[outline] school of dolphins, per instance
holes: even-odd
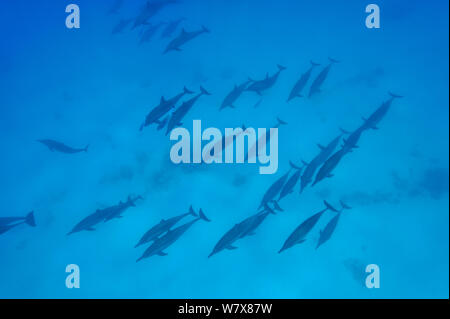
[[[305,159],[298,162],[289,161],[289,169],[274,181],[255,203],[255,212],[243,220],[235,222],[231,229],[224,229],[223,235],[218,236],[210,252],[205,254],[208,258],[220,253],[237,249],[239,240],[255,234],[260,226],[268,217],[283,214],[283,199],[292,194],[300,196],[306,189],[333,177],[341,162],[359,148],[361,137],[379,129],[393,102],[403,96],[389,92],[387,97],[373,113],[362,119],[361,124],[352,130],[341,129],[338,135],[325,145],[318,144],[317,155],[309,160]],[[191,41],[207,41],[207,35],[213,31],[202,25],[196,30],[185,30],[182,26],[186,18],[181,17],[172,21],[154,22],[156,16],[164,7],[177,4],[177,0],[155,0],[146,2],[135,17],[121,19],[113,29],[111,34],[119,34],[123,32],[139,32],[139,45],[151,41],[158,33],[160,38],[168,40],[167,46],[161,50],[161,54],[177,56],[187,50]],[[155,256],[166,256],[174,244],[198,222],[212,222],[202,208],[190,206],[185,211],[173,216],[168,216],[153,225],[149,225],[148,230],[137,238],[135,248],[142,250],[136,262]],[[317,206],[317,210],[297,225],[292,225],[292,232],[283,236],[278,253],[295,247],[306,241],[312,232],[318,233],[319,237],[315,245],[317,249],[332,239],[342,214],[347,214],[352,209],[351,204],[340,201],[334,204],[325,200]],[[162,97],[157,105],[153,107],[143,119],[142,123],[136,123],[136,129],[139,134],[145,134],[153,127],[167,135],[175,128],[181,126],[184,119],[200,98],[205,99],[212,94],[201,85],[197,93],[185,87],[176,95],[168,98]],[[293,83],[290,92],[286,92],[286,100],[279,103],[292,103],[296,100],[312,98],[322,93],[322,86],[326,81],[331,70],[344,61],[330,57],[324,65],[316,61],[305,61],[307,67],[296,83]],[[112,222],[124,217],[125,212],[136,207],[144,199],[140,196],[130,196],[111,206],[95,210],[67,231],[67,235],[76,236],[84,236],[79,232],[96,231],[106,222]],[[268,73],[262,78],[244,80],[239,84],[235,85],[223,99],[217,112],[233,111],[237,100],[248,91],[263,98],[265,92],[276,87],[277,80],[283,73],[289,71],[287,66],[278,65],[273,73]],[[50,139],[37,139],[48,151],[63,153],[69,156],[88,156],[89,144],[78,148],[66,145],[61,141]],[[31,211],[23,216],[0,217],[0,235],[23,225],[36,227],[35,213]],[[116,1],[110,10],[110,14],[118,14],[123,1]],[[315,229],[316,223],[332,214],[322,229]],[[278,118],[275,127],[282,125],[288,125],[287,121]]]

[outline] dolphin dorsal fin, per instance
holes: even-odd
[[[164,97],[165,96],[161,96],[161,98],[160,102],[163,103],[166,101]]]
[[[269,73],[267,71],[266,75],[266,79],[270,78],[269,77]]]

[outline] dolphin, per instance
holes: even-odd
[[[94,227],[101,222],[105,222],[114,218],[121,218],[121,214],[127,209],[132,206],[135,207],[134,202],[139,199],[142,199],[141,195],[133,199],[129,196],[127,202],[124,203],[120,200],[119,204],[115,205],[102,209],[98,209],[93,213],[89,215],[82,220],[77,224],[74,227],[67,235],[71,235],[71,234],[86,230],[87,231],[95,231]]]
[[[239,224],[236,224],[219,239],[219,240],[208,257],[209,258],[212,256],[225,249],[231,250],[236,249],[236,247],[232,245],[236,240],[238,240],[243,231],[244,227],[246,226],[241,223],[237,223]]]
[[[345,133],[349,133],[349,134],[348,138],[344,139],[343,138],[344,143],[342,147],[342,148],[345,152],[346,153],[351,152],[355,148],[360,148],[357,144],[360,138],[362,133],[367,129],[365,125],[363,124],[353,132],[351,133],[348,132],[342,129],[340,130]]]
[[[339,163],[342,158],[347,152],[345,149],[341,149],[335,153],[328,159],[326,160],[319,170],[319,171],[316,176],[314,183],[313,182],[312,187],[320,181],[327,177],[331,177],[333,176],[332,172]]]
[[[322,85],[325,80],[326,79],[331,67],[334,63],[338,63],[340,62],[329,57],[330,62],[317,76],[311,85],[308,97],[310,97],[315,94],[320,92],[321,85]]]
[[[275,214],[272,209],[271,209],[266,205],[263,210],[251,216],[236,224],[219,239],[219,240],[208,257],[209,258],[214,255],[225,249],[232,250],[237,249],[237,247],[233,246],[234,242],[246,236],[251,236],[256,228],[260,225],[267,215],[266,213],[271,213]]]
[[[321,65],[310,60],[311,65],[309,69],[304,73],[302,75],[298,81],[295,84],[291,91],[287,100],[287,102],[288,102],[296,97],[302,97],[301,92],[306,85],[311,75],[312,71],[315,67]]]
[[[199,87],[201,92],[194,97],[182,103],[182,104],[178,109],[173,112],[169,120],[165,136],[166,135],[174,128],[182,125],[182,122],[181,122],[184,117],[189,111],[193,106],[200,96],[205,95],[211,95],[210,93],[206,91],[203,87]]]
[[[112,31],[112,34],[116,34],[120,33],[129,25],[132,20],[133,19],[121,19],[115,26]]]
[[[170,51],[181,51],[181,46],[195,38],[200,35],[204,33],[210,33],[210,31],[204,26],[203,25],[201,30],[189,32],[187,31],[183,28],[178,36],[171,41],[167,46],[164,52],[162,53],[164,54],[168,53]]]
[[[291,169],[274,182],[265,193],[259,207],[257,208],[259,209],[264,206],[268,203],[273,201],[275,197],[279,194],[285,184],[290,172],[292,168],[291,166]]]
[[[73,148],[62,143],[54,140],[48,139],[40,139],[36,141],[39,142],[47,146],[50,151],[55,151],[68,154],[71,154],[83,152],[87,152],[88,150],[89,145],[88,144],[85,148],[79,149]]]
[[[206,217],[201,208],[199,211],[199,217],[189,222],[178,227],[168,231],[165,235],[157,239],[148,247],[140,258],[138,258],[136,262],[138,262],[143,259],[150,257],[154,255],[165,256],[168,254],[163,251],[170,246],[175,242],[195,223],[200,220],[203,220],[207,222],[211,221]]]
[[[89,215],[82,220],[77,224],[74,227],[67,235],[69,235],[86,230],[87,231],[95,231],[94,226],[103,221],[104,221],[105,215],[105,211],[103,210],[97,209],[95,212]]]
[[[178,102],[184,95],[188,94],[192,94],[193,92],[184,87],[182,92],[171,98],[167,100],[162,96],[159,105],[152,109],[146,117],[145,121],[140,127],[140,132],[145,127],[153,123],[158,123],[159,119],[162,117],[173,108],[175,107]]]
[[[198,217],[191,205],[189,212],[167,219],[168,220],[162,219],[161,221],[146,232],[135,246],[135,248],[139,246],[148,242],[156,240],[158,237],[168,231],[176,224],[182,219],[187,216],[191,215],[195,217]]]
[[[0,217],[0,234],[1,234],[5,233],[13,228],[22,224],[26,224],[32,227],[35,227],[36,225],[33,210],[24,217]]]
[[[384,117],[390,108],[392,101],[397,98],[402,98],[403,96],[398,95],[394,94],[390,92],[389,91],[390,99],[385,102],[375,111],[367,118],[363,118],[364,122],[364,127],[368,129],[378,129],[377,125]]]
[[[219,110],[225,109],[223,108],[229,107],[233,108],[236,107],[232,104],[241,96],[241,94],[246,90],[247,86],[253,81],[250,79],[240,85],[235,85],[233,89],[225,98],[221,105],[221,106]]]
[[[341,201],[341,204],[342,208],[337,213],[327,224],[324,228],[324,229],[320,231],[320,236],[317,244],[316,249],[318,248],[330,239],[336,227],[340,217],[341,213],[344,209],[350,209],[352,208]]]
[[[290,235],[284,243],[282,247],[278,252],[279,253],[294,246],[294,245],[303,243],[306,239],[305,238],[306,236],[312,229],[316,224],[324,212],[331,210],[335,212],[339,212],[324,199],[325,208],[303,221]]]
[[[289,194],[293,192],[293,190],[299,179],[301,175],[302,171],[302,167],[299,167],[294,164],[290,161],[289,163],[292,168],[296,170],[296,171],[287,181],[281,191],[278,200],[279,201],[283,198]]]
[[[160,28],[167,23],[165,22],[160,22],[157,24],[151,25],[142,33],[139,44],[143,44],[145,42],[149,42]]]
[[[272,87],[276,82],[281,72],[287,68],[285,67],[277,64],[278,70],[274,75],[270,76],[267,72],[266,77],[266,78],[262,80],[254,81],[246,88],[246,91],[251,91],[256,92],[259,96],[264,91]]]
[[[104,222],[106,222],[115,218],[122,218],[122,213],[126,210],[131,207],[135,207],[135,202],[140,199],[144,199],[140,196],[133,198],[130,195],[125,203],[121,201],[116,205],[109,207],[103,210],[104,212]]]
[[[161,38],[167,38],[172,36],[172,35],[176,30],[182,21],[186,20],[186,18],[183,18],[183,17],[176,20],[174,20],[168,23],[164,30],[163,30],[161,34]]]
[[[242,231],[239,237],[239,238],[243,238],[247,236],[251,236],[255,234],[255,231],[270,213],[271,214],[275,215],[276,214],[272,208],[270,208],[266,203],[264,210],[256,214],[251,216],[242,222],[241,223],[243,227],[242,226]]]
[[[341,138],[342,134],[331,141],[328,145],[324,146],[317,144],[321,150],[317,156],[312,160],[309,163],[303,162],[306,167],[301,178],[300,194],[308,184],[312,181],[314,174],[319,166],[321,165],[329,158],[336,148]]]
[[[167,6],[178,2],[177,0],[156,0],[152,1],[147,1],[141,11],[135,19],[135,21],[132,27],[132,29],[134,29],[139,26],[148,24],[148,20],[151,18],[162,9]]]

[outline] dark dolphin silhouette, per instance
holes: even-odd
[[[326,160],[319,170],[317,174],[313,184],[311,185],[313,186],[325,178],[329,177],[328,178],[333,176],[332,172],[336,167],[339,163],[342,158],[348,152],[344,149],[341,149],[335,153],[328,159]]]
[[[301,95],[301,92],[306,85],[310,77],[312,72],[315,67],[321,65],[310,60],[311,65],[309,69],[304,73],[302,75],[298,81],[295,84],[291,91],[287,100],[287,103],[296,97],[303,97],[303,95]]]
[[[320,92],[320,89],[323,83],[327,77],[332,65],[339,62],[339,61],[329,58],[330,62],[317,76],[311,85],[308,97],[312,97],[311,96]]]
[[[210,31],[205,27],[203,25],[201,30],[189,32],[187,31],[183,28],[178,36],[171,41],[167,46],[163,54],[165,54],[171,51],[181,51],[181,46],[197,37],[202,34],[205,33],[210,33]]]
[[[167,220],[163,219],[157,224],[151,228],[144,234],[136,245],[135,248],[139,246],[148,242],[156,240],[158,237],[168,231],[183,218],[190,215],[195,217],[199,216],[195,213],[191,205],[189,212],[167,219]]]
[[[341,206],[342,206],[341,210],[337,212],[336,216],[333,217],[327,224],[324,228],[324,229],[320,231],[320,236],[317,244],[316,249],[318,248],[330,239],[335,230],[339,220],[341,213],[344,209],[350,209],[352,208],[341,201]]]
[[[295,245],[303,243],[306,239],[305,238],[306,236],[312,229],[316,224],[324,212],[331,210],[335,212],[339,212],[324,199],[325,208],[303,221],[290,235],[284,243],[282,247],[278,253],[279,253],[294,246]]]
[[[51,139],[40,139],[36,141],[39,142],[46,146],[47,146],[50,151],[55,151],[68,154],[73,154],[83,152],[87,152],[88,150],[89,145],[81,149],[73,148],[62,143]]]
[[[193,106],[198,99],[203,95],[211,95],[210,93],[206,91],[203,87],[199,87],[201,92],[194,97],[187,101],[183,102],[181,106],[173,112],[169,120],[166,132],[166,135],[174,128],[182,125],[182,120]]]
[[[289,163],[291,167],[292,168],[296,170],[296,172],[289,178],[280,192],[280,194],[278,200],[279,201],[283,198],[289,194],[293,192],[293,190],[299,179],[301,175],[303,167],[299,167],[294,164],[290,161]]]
[[[306,167],[302,174],[301,179],[300,194],[308,184],[312,181],[314,174],[319,166],[321,165],[329,158],[336,148],[341,138],[342,134],[331,141],[327,146],[323,146],[319,144],[318,145],[321,150],[317,156],[312,160],[309,163],[303,162]]]
[[[206,217],[201,208],[199,211],[199,217],[185,224],[173,229],[168,231],[165,235],[157,239],[148,247],[140,258],[138,258],[136,262],[138,262],[143,259],[150,257],[154,255],[165,256],[168,254],[163,251],[170,246],[175,242],[194,224],[198,221],[203,220],[209,222],[211,221]]]
[[[364,122],[364,127],[370,129],[378,129],[377,124],[383,119],[390,108],[392,101],[397,98],[402,98],[403,96],[398,95],[392,93],[392,92],[388,92],[391,97],[391,98],[385,102],[375,111],[367,118],[363,118]]]
[[[25,224],[26,224],[32,227],[35,227],[36,225],[33,210],[24,217],[0,217],[0,235],[20,225]]]
[[[267,73],[265,79],[261,80],[254,81],[247,87],[246,91],[252,91],[261,96],[262,92],[272,87],[276,82],[281,72],[286,69],[286,67],[279,65],[277,65],[278,69],[279,69],[275,74],[271,76]]]
[[[221,110],[227,107],[234,108],[234,103],[241,95],[246,89],[248,85],[253,81],[251,80],[250,79],[240,85],[235,85],[233,89],[225,98],[221,105],[219,110]]]
[[[188,94],[192,94],[193,92],[184,87],[183,91],[175,96],[167,100],[162,96],[159,105],[152,109],[146,117],[145,121],[140,127],[140,132],[145,127],[153,123],[160,124],[159,119],[169,112],[173,108],[175,107],[178,102],[184,95]]]

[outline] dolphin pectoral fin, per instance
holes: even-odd
[[[162,251],[160,252],[158,252],[157,255],[161,256],[165,256],[168,254]]]
[[[230,245],[229,245],[225,248],[229,250],[233,250],[237,249],[237,247]]]
[[[297,96],[295,97],[302,98],[303,96],[303,95],[299,93],[295,95]]]
[[[328,174],[327,177],[330,178],[334,176],[333,174]]]
[[[260,96],[262,96],[261,92],[259,91],[254,91]]]
[[[91,227],[85,229],[88,231],[95,231],[95,229]]]
[[[375,126],[370,127],[375,130],[378,130],[379,128]]]
[[[326,149],[325,148],[323,145],[319,144],[316,145],[322,150]]]
[[[249,233],[246,235],[251,236],[255,235],[255,232],[253,232]]]
[[[173,50],[180,52],[183,51],[179,48],[174,48]]]
[[[306,241],[306,239],[301,239],[303,240],[299,240],[296,244],[300,244]]]

